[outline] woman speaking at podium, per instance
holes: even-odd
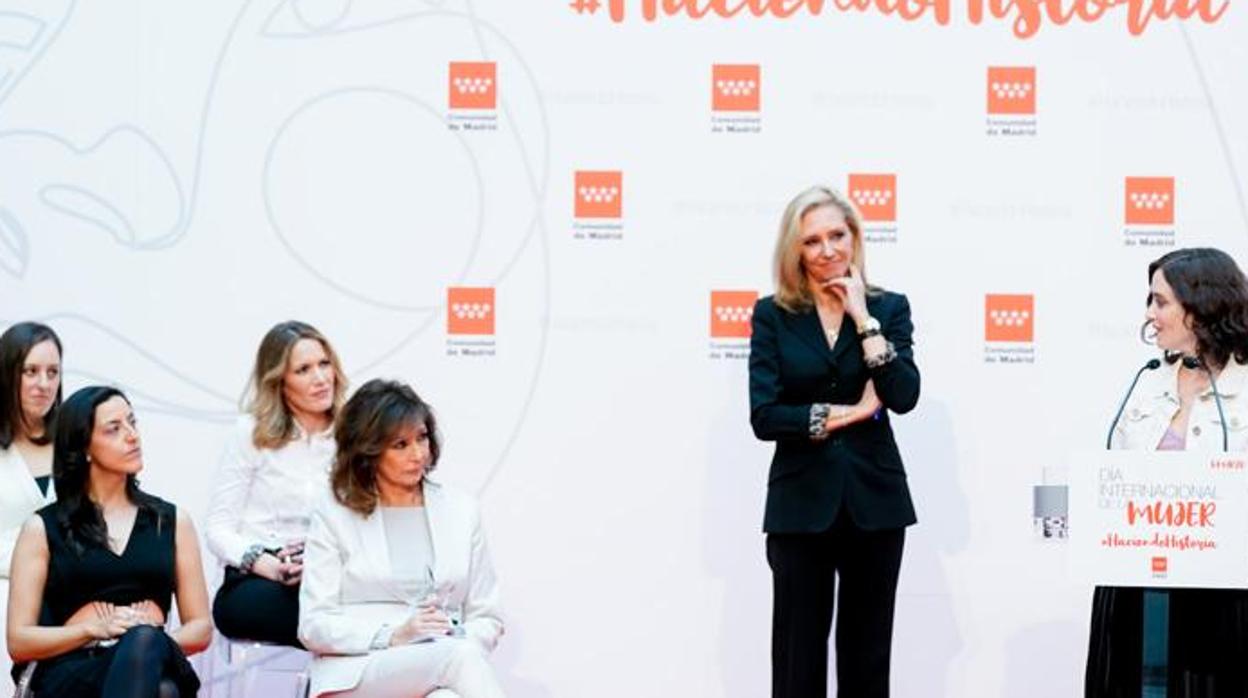
[[[1145,330],[1155,332],[1157,346],[1165,352],[1159,368],[1143,373],[1110,437],[1114,449],[1221,451],[1225,442],[1229,451],[1248,451],[1248,317],[1248,280],[1230,256],[1218,249],[1201,248],[1172,251],[1148,266],[1149,289]],[[1139,588],[1098,587],[1094,594],[1084,694],[1089,698],[1140,698],[1146,655],[1167,657],[1166,698],[1206,698],[1248,695],[1248,591],[1217,589],[1176,589],[1169,591],[1169,631],[1164,635],[1144,631],[1144,606],[1161,611],[1167,595]],[[1225,421],[1220,417],[1214,384],[1221,398]]]

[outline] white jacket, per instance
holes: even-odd
[[[56,500],[54,485],[49,481],[47,496],[43,495],[31,475],[24,459],[15,446],[7,449],[0,448],[0,578],[9,578],[11,559],[17,536],[24,523],[35,511]]]
[[[384,624],[398,628],[412,613],[402,592],[395,585],[382,514],[377,510],[366,518],[340,505],[327,490],[314,509],[306,546],[300,597],[299,638],[316,656],[311,669],[311,695],[355,688],[369,662],[370,646]],[[478,642],[484,651],[492,651],[503,631],[497,584],[475,501],[471,497],[425,479],[424,497],[434,558],[434,576],[442,593],[462,607],[465,636]]]
[[[1145,373],[1132,394],[1114,432],[1111,444],[1116,449],[1155,450],[1180,407],[1178,388],[1179,361],[1169,365],[1163,361],[1161,368]],[[1248,367],[1231,359],[1216,378],[1226,418],[1229,451],[1248,451]],[[1186,451],[1217,452],[1222,450],[1222,425],[1212,388],[1208,388],[1194,399],[1186,430]]]
[[[42,494],[31,475],[24,459],[15,446],[7,449],[0,448],[0,671],[5,678],[0,678],[0,687],[6,684],[11,665],[5,642],[4,630],[7,620],[7,601],[11,560],[17,537],[25,521],[36,511],[56,499],[54,486],[50,481],[46,496]]]

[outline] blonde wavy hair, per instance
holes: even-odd
[[[336,417],[345,400],[347,381],[338,357],[329,341],[315,328],[308,324],[293,320],[277,324],[266,333],[258,349],[247,396],[242,409],[254,417],[252,440],[257,448],[276,449],[293,440],[297,434],[295,421],[283,398],[283,379],[293,346],[302,339],[311,339],[319,342],[330,360],[335,377],[333,403],[330,409],[331,421]]]
[[[801,252],[801,223],[804,216],[812,210],[825,206],[834,206],[841,210],[852,236],[853,263],[858,267],[869,294],[873,295],[879,293],[880,289],[867,283],[865,246],[863,242],[861,217],[854,205],[840,192],[825,186],[813,186],[799,193],[786,207],[782,216],[773,258],[775,287],[775,303],[789,312],[798,312],[812,307],[814,300],[802,267]]]

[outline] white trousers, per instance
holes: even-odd
[[[504,698],[504,694],[484,653],[474,641],[456,638],[448,638],[435,641],[389,648],[373,652],[359,684],[350,691],[322,694],[336,698]]]

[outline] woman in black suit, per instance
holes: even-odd
[[[920,377],[913,359],[910,311],[906,297],[867,284],[860,218],[852,204],[839,193],[821,186],[800,193],[784,211],[775,252],[776,294],[759,300],[753,313],[750,367],[751,423],[757,438],[777,442],[769,473],[764,529],[773,581],[772,698],[806,698],[826,695],[828,638],[835,604],[840,606],[836,632],[837,677],[840,697],[865,698],[887,697],[894,602],[906,527],[917,522],[887,412],[906,413],[917,404]]]

